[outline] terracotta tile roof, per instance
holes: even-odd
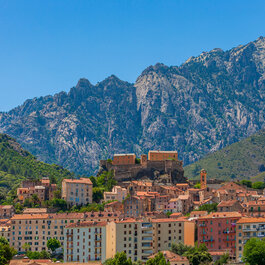
[[[179,195],[178,199],[182,200],[186,200],[189,199],[190,196],[188,195]]]
[[[64,179],[63,182],[77,184],[86,184],[93,185],[90,179],[88,178],[82,178],[78,179]]]
[[[242,214],[238,212],[214,212],[207,215],[208,216],[199,217],[199,220],[207,219],[218,218],[227,218],[242,217]]]
[[[112,213],[108,212],[95,212],[75,213],[50,213],[42,214],[44,213],[38,214],[33,213],[31,214],[16,214],[10,219],[13,220],[25,220],[32,219],[30,220],[39,219],[72,219],[99,218],[119,217],[121,213],[117,211],[117,212]]]
[[[107,222],[101,221],[103,222],[89,221],[81,221],[83,222],[78,222],[70,224],[71,225],[66,226],[66,228],[70,228],[85,227],[99,227],[106,226],[107,224]]]
[[[170,216],[170,218],[176,218],[182,216],[182,213],[180,212],[176,212],[178,213],[172,213]]]
[[[47,208],[26,208],[23,210],[23,214],[40,213],[47,213]]]
[[[0,205],[0,208],[3,209],[11,209],[15,207],[12,205]]]
[[[190,213],[190,217],[200,215],[206,215],[209,213],[206,211],[193,211]]]
[[[230,200],[228,201],[221,201],[218,205],[217,207],[227,207],[232,206],[239,201],[235,200]]]
[[[177,183],[176,186],[189,186],[189,184],[187,183]]]
[[[137,220],[133,218],[128,218],[126,219],[121,220],[114,222],[117,223],[131,223],[140,222],[143,220]]]
[[[147,186],[152,187],[153,185],[153,183],[151,182],[135,181],[132,181],[132,183],[137,185],[140,186]]]
[[[265,218],[263,217],[243,217],[237,221],[237,224],[252,223],[265,223]]]
[[[166,250],[162,251],[161,252],[165,258],[165,259],[171,261],[169,262],[176,261],[188,261],[187,257],[180,256],[170,251]],[[158,253],[154,254],[148,257],[148,259],[154,258]]]
[[[173,222],[184,221],[184,219],[180,217],[181,218],[172,219],[174,218],[166,218],[156,219],[152,219],[152,221],[150,222],[155,223],[162,223]],[[185,220],[187,220],[186,218]]]

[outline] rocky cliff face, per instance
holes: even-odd
[[[80,79],[77,85],[71,89],[69,93],[62,92],[55,95],[27,100],[23,105],[16,108],[7,113],[0,113],[0,132],[8,133],[14,137],[26,148],[41,159],[47,162],[56,162],[78,173],[91,173],[98,168],[99,159],[111,157],[113,153],[132,152],[139,154],[150,149],[178,150],[181,159],[187,164],[198,159],[207,153],[212,152],[252,134],[264,127],[265,95],[265,38],[260,38],[242,47],[242,45],[228,51],[217,49],[203,53],[197,57],[192,57],[179,67],[168,67],[162,64],[151,66],[142,72],[134,84],[130,84],[112,76],[94,86],[87,79]]]

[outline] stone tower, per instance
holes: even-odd
[[[202,169],[200,173],[200,179],[201,189],[205,189],[207,186],[207,174],[206,170]]]

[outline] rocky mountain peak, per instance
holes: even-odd
[[[0,131],[7,133],[14,137],[25,147],[39,158],[45,161],[59,164],[78,173],[92,174],[98,167],[98,159],[109,158],[116,152],[134,152],[138,155],[145,153],[150,149],[170,150],[175,149],[179,151],[180,157],[186,165],[193,162],[206,154],[246,137],[264,127],[265,121],[265,106],[264,102],[265,92],[265,39],[261,37],[255,41],[248,44],[239,46],[227,51],[216,48],[210,51],[191,58],[181,65],[169,67],[160,63],[146,68],[133,84],[121,80],[113,75],[98,83],[94,86],[85,78],[80,79],[76,86],[71,89],[69,93],[60,93],[53,96],[43,97],[28,100],[21,106],[14,109],[7,113],[0,114]]]

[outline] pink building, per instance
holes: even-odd
[[[235,257],[236,245],[236,222],[242,217],[241,213],[237,212],[219,212],[215,213],[212,213],[208,215],[198,218],[198,243],[200,244],[205,243],[209,251],[228,251],[231,257]]]

